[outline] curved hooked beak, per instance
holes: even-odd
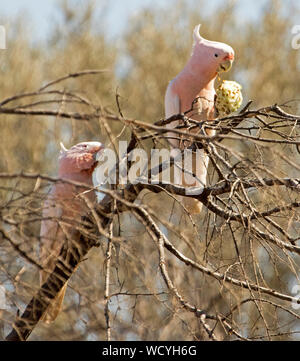
[[[218,68],[218,72],[226,72],[230,70],[232,66],[233,60],[233,59],[226,58],[228,59],[225,60],[221,63],[220,64]]]
[[[104,150],[104,145],[102,143],[98,142],[90,142],[90,151],[92,154],[96,164],[98,161],[99,154]]]
[[[234,59],[234,53],[229,53],[223,60],[220,64],[218,68],[218,72],[225,72],[230,70]]]

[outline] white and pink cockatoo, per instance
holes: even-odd
[[[234,50],[228,45],[220,42],[210,41],[201,37],[199,32],[201,24],[194,27],[193,38],[194,42],[191,56],[184,68],[169,84],[165,96],[165,117],[168,118],[175,114],[184,113],[190,118],[200,121],[212,120],[216,117],[214,102],[216,91],[215,93],[214,83],[218,73],[227,71],[231,68],[234,57]],[[196,156],[190,157],[184,169],[187,171],[180,181],[182,185],[190,187],[201,187],[205,186],[209,158],[208,158],[203,149],[199,151],[200,155],[196,168]],[[192,198],[183,197],[183,203],[187,210],[192,214],[201,213],[202,203]],[[191,144],[173,138],[178,136],[173,132],[168,133],[170,146],[175,149],[182,149]],[[215,135],[214,130],[207,129],[205,135]],[[179,123],[173,122],[166,126],[172,128],[176,127]],[[179,153],[171,151],[171,155],[175,155]],[[198,128],[198,133],[202,131]]]
[[[42,212],[43,220],[41,224],[40,237],[40,263],[44,269],[40,274],[40,281],[41,285],[46,281],[50,273],[54,270],[57,259],[64,244],[69,239],[76,241],[71,237],[72,229],[72,219],[74,222],[80,222],[82,216],[84,216],[88,210],[87,205],[83,199],[76,196],[80,193],[85,192],[85,196],[93,203],[96,199],[95,192],[92,190],[88,192],[86,188],[82,188],[63,182],[58,182],[53,185],[47,198],[44,203]],[[58,163],[58,178],[79,182],[92,187],[92,174],[97,164],[96,155],[103,150],[103,145],[99,142],[83,142],[73,146],[67,150],[62,143]],[[47,323],[54,321],[60,311],[67,286],[66,283],[61,291],[49,306],[42,320]]]

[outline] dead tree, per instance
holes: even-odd
[[[265,307],[281,311],[296,323],[300,317],[292,306],[300,303],[299,298],[289,293],[285,287],[276,287],[264,274],[264,266],[257,255],[261,248],[267,252],[275,267],[298,279],[300,249],[298,228],[300,199],[300,182],[298,157],[300,116],[288,113],[283,106],[274,105],[253,110],[250,101],[240,113],[205,123],[197,122],[181,114],[152,123],[124,117],[119,106],[119,114],[114,114],[109,110],[94,104],[77,94],[59,89],[47,90],[71,77],[97,73],[96,71],[86,71],[64,77],[49,83],[36,92],[20,94],[0,102],[0,114],[35,116],[53,116],[80,121],[100,121],[113,147],[117,147],[112,136],[110,124],[116,122],[131,130],[131,138],[127,151],[127,157],[132,150],[150,140],[157,148],[164,143],[168,130],[164,126],[172,121],[181,120],[181,124],[172,130],[174,137],[191,140],[204,148],[210,158],[211,182],[196,195],[187,195],[201,201],[206,208],[206,218],[201,220],[208,225],[203,232],[203,245],[200,256],[195,248],[195,244],[182,232],[164,219],[160,218],[149,205],[136,201],[145,189],[154,194],[164,194],[174,200],[176,205],[187,218],[195,222],[176,201],[176,196],[187,196],[184,187],[165,182],[151,183],[149,167],[149,182],[116,186],[101,190],[106,196],[100,204],[90,206],[90,213],[73,232],[81,232],[80,243],[65,245],[62,249],[55,269],[44,284],[34,295],[22,315],[17,315],[11,332],[6,340],[26,340],[34,329],[51,302],[78,267],[91,248],[99,246],[103,239],[107,240],[105,276],[104,308],[107,340],[111,340],[111,320],[108,302],[112,296],[110,289],[110,275],[113,241],[122,241],[122,237],[113,233],[114,216],[128,210],[140,223],[155,245],[160,273],[169,297],[175,300],[176,309],[192,314],[206,336],[193,335],[195,339],[204,338],[215,340],[228,338],[241,339],[275,339],[284,335],[279,320],[276,328],[272,323]],[[182,291],[174,279],[174,275],[170,268],[176,261],[185,272],[193,272],[216,282],[220,289],[214,297],[221,297],[221,289],[226,287],[236,295],[236,299],[229,304],[226,310],[214,310],[192,300],[190,294]],[[2,240],[6,241],[18,254],[39,269],[39,262],[21,247],[21,222],[2,209],[0,216],[0,232]],[[249,337],[244,334],[242,324],[238,324],[235,315],[243,306],[253,304],[265,333]],[[50,182],[65,181],[39,174],[25,173],[0,173],[0,179],[7,182],[14,180],[37,180]],[[53,105],[59,105],[63,99],[52,99],[53,95],[58,96],[63,95],[68,102],[80,103],[89,110],[81,112],[61,112],[53,109]],[[194,129],[203,127],[217,129],[216,135],[195,134]],[[215,242],[223,253],[231,253],[217,260],[215,250],[211,250],[211,242]],[[182,243],[173,242],[169,236],[173,231]],[[163,161],[155,172],[160,173],[164,168]],[[168,229],[168,235],[160,229],[161,223]],[[28,192],[23,198],[33,197],[33,192]],[[223,242],[231,245],[225,250]],[[34,101],[35,96],[45,100]],[[279,164],[272,164],[275,157]],[[52,109],[42,108],[50,104]],[[285,176],[283,170],[292,176]],[[29,103],[20,103],[29,99]]]

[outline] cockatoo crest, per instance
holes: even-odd
[[[197,42],[199,42],[203,40],[203,38],[200,34],[200,30],[201,24],[197,24],[199,25],[195,26],[193,33],[194,45]]]
[[[60,153],[64,153],[68,151],[66,147],[64,146],[63,142],[60,142],[60,146],[61,148]]]

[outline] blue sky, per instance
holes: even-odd
[[[30,22],[34,31],[34,35],[37,39],[41,38],[41,39],[45,38],[50,29],[52,21],[57,17],[57,5],[60,0],[0,0],[0,14],[4,14],[8,18],[14,17],[18,15],[23,15],[30,19]],[[112,35],[123,29],[126,25],[128,17],[138,11],[142,8],[151,5],[156,6],[154,5],[170,2],[170,0],[96,0],[100,6],[103,5],[108,7],[106,18],[108,25]],[[74,0],[79,4],[84,2],[84,0]]]
[[[58,0],[0,0],[0,14],[4,14],[8,19],[17,16],[25,16],[30,19],[33,33],[33,37],[37,40],[44,39],[49,31],[54,20],[57,16],[57,6]],[[110,35],[114,36],[125,28],[128,18],[142,8],[148,6],[163,6],[166,4],[175,3],[179,0],[96,0],[100,5],[103,4],[108,8],[106,15],[106,19]],[[239,7],[239,18],[255,19],[259,14],[259,10],[267,0],[257,0],[249,2],[248,0],[237,0]],[[210,10],[222,0],[207,0],[205,3],[205,11]],[[76,0],[77,2],[81,3],[85,0]]]

